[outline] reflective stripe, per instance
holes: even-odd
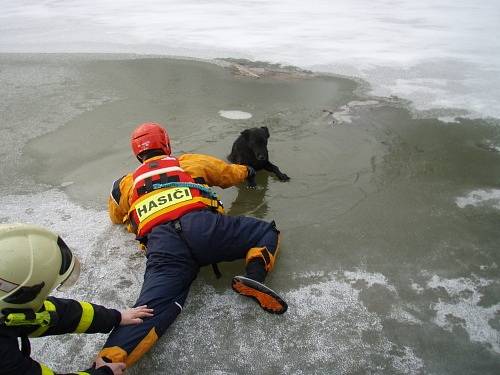
[[[146,196],[142,199],[140,199],[140,203],[136,205],[136,214],[140,222],[146,220],[157,212],[161,211],[165,212],[169,208],[192,200],[193,197],[189,188],[173,188],[169,189],[155,190],[153,194]]]
[[[110,195],[116,204],[117,205],[119,205],[121,197],[121,195],[120,184],[123,179],[126,176],[122,176],[122,177],[116,180],[113,184],[112,189]]]
[[[54,372],[49,368],[43,364],[41,363],[39,363],[39,364],[41,368],[41,374],[44,375],[54,375]]]
[[[134,179],[134,186],[139,182],[149,177],[163,173],[165,173],[174,171],[178,171],[185,172],[182,168],[175,166],[171,167],[168,167],[160,169],[156,169],[142,174],[138,176]]]
[[[224,214],[224,209],[217,200],[207,198],[200,196],[184,202],[179,203],[175,205],[167,207],[159,211],[152,214],[140,222],[135,211],[137,206],[145,199],[142,197],[148,197],[148,195],[144,195],[138,200],[132,204],[128,214],[132,221],[136,227],[136,234],[142,236],[148,233],[152,229],[152,225],[157,225],[164,222],[174,220],[186,213],[195,210],[203,209],[204,207],[211,207],[221,214]],[[149,193],[149,197],[153,194]]]
[[[44,311],[35,314],[35,319],[27,319],[26,313],[11,313],[4,317],[4,324],[7,326],[27,326],[25,325],[43,326],[44,327],[50,325],[51,317],[49,312],[44,310]]]
[[[47,331],[50,326],[51,325],[47,325],[47,326],[40,327],[36,330],[28,335],[30,336],[28,337],[38,337],[42,335]],[[55,312],[57,310],[56,309],[55,305],[51,302],[45,299],[44,304],[45,311],[51,312]]]
[[[93,320],[94,315],[94,311],[93,307],[90,303],[86,302],[79,302],[82,308],[82,315],[79,323],[75,331],[77,333],[83,333],[87,331],[87,330],[90,326]]]

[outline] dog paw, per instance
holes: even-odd
[[[290,177],[289,176],[285,174],[280,174],[282,175],[278,176],[279,180],[282,181],[289,181],[290,179]]]
[[[253,177],[247,180],[247,188],[251,189],[255,189],[257,187],[257,183],[256,182],[255,177]]]

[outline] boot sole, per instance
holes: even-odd
[[[261,308],[270,313],[277,314],[282,314],[287,311],[288,305],[280,296],[271,289],[264,285],[254,280],[241,276],[235,276],[232,281],[232,289],[236,292],[242,295],[253,298],[261,307]]]

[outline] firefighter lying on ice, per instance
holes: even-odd
[[[191,284],[196,277],[200,267],[226,261],[246,259],[246,276],[234,276],[231,287],[238,293],[255,299],[264,310],[276,314],[283,314],[288,306],[274,291],[262,284],[268,272],[273,268],[279,245],[279,233],[274,224],[248,217],[232,217],[224,215],[222,204],[209,186],[230,187],[254,177],[256,171],[244,165],[228,164],[211,156],[196,154],[184,154],[178,158],[171,156],[170,140],[164,128],[157,123],[146,123],[138,126],[132,133],[131,146],[134,154],[141,164],[134,172],[123,177],[114,182],[108,205],[111,220],[117,224],[125,224],[129,231],[136,234],[136,238],[146,249],[147,262],[143,286],[135,306],[146,305],[154,309],[155,316],[144,320],[143,325],[131,327],[118,327],[113,330],[99,356],[113,362],[125,362],[129,367],[154,345],[158,339],[174,321],[183,308]]]
[[[70,333],[107,333],[119,325],[142,323],[142,318],[152,315],[152,310],[142,306],[126,310],[122,312],[86,302],[57,298],[47,296],[54,288],[69,287],[77,280],[79,273],[79,262],[61,238],[55,234],[37,226],[22,224],[0,224],[0,374],[9,375],[44,375],[55,374],[50,368],[30,358],[30,342],[28,337],[37,337]],[[99,358],[94,367],[76,374],[121,375],[125,367],[124,363],[105,363]],[[21,339],[21,348],[18,346]]]

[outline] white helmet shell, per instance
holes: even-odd
[[[38,312],[47,296],[57,287],[69,278],[78,262],[64,242],[54,233],[38,226],[25,224],[0,224],[0,319],[4,315],[2,311],[6,309],[27,309]]]

